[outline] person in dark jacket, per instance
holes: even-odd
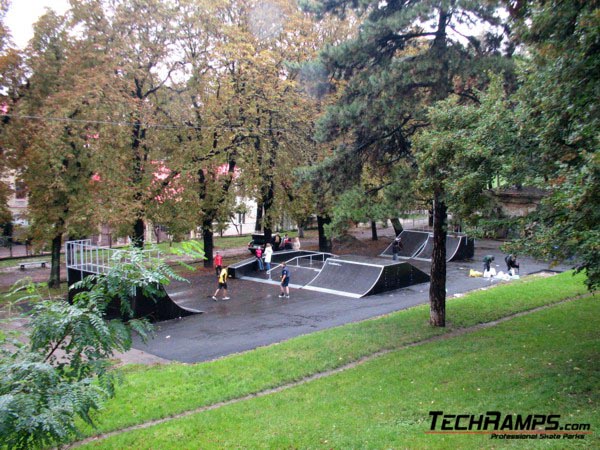
[[[518,273],[519,269],[519,264],[517,260],[517,256],[513,254],[510,254],[505,257],[505,261],[507,266],[507,272],[509,272],[510,274],[511,269],[516,269],[516,273]]]
[[[392,248],[393,260],[397,260],[398,259],[398,255],[402,249],[403,248],[403,244],[400,236],[398,236],[394,241],[392,245]]]
[[[484,272],[486,271],[490,271],[491,267],[491,263],[495,260],[495,257],[492,255],[485,255],[483,259],[483,266]]]

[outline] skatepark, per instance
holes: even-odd
[[[212,301],[211,296],[216,286],[214,274],[201,270],[184,273],[189,282],[174,282],[167,287],[168,296],[181,308],[203,312],[175,319],[156,322],[154,339],[146,343],[136,340],[133,346],[139,360],[147,363],[171,361],[190,363],[210,360],[268,345],[272,345],[290,338],[349,323],[368,319],[429,302],[429,282],[420,282],[404,287],[363,296],[365,281],[351,284],[360,272],[368,274],[374,270],[371,258],[361,257],[363,269],[342,280],[355,295],[307,288],[307,276],[302,277],[297,270],[291,271],[291,299],[280,299],[278,281],[280,270],[275,267],[270,280],[266,273],[248,273],[228,280],[230,300]],[[496,270],[504,270],[503,253],[499,250],[500,242],[483,240],[475,242],[475,254],[471,260],[447,262],[447,301],[468,291],[489,287],[501,281],[487,278],[469,278],[469,269],[481,270],[481,260],[485,254],[494,254]],[[547,263],[521,257],[521,276],[546,271],[562,271],[570,268],[566,266],[550,267]],[[409,264],[420,272],[429,274],[430,261],[411,259]],[[357,256],[341,255],[341,265],[356,263]],[[322,287],[326,282],[317,281],[314,287]],[[370,283],[379,276],[366,276]],[[313,277],[319,273],[313,268]],[[341,267],[331,266],[335,271]],[[390,264],[389,259],[380,258]]]

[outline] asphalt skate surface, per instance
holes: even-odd
[[[233,279],[228,282],[230,299],[213,301],[210,297],[216,288],[215,282],[207,283],[205,277],[196,279],[193,275],[189,278],[190,284],[182,287],[173,299],[183,306],[203,310],[203,314],[157,323],[155,327],[155,337],[145,344],[138,340],[134,340],[134,348],[168,360],[190,363],[211,360],[228,355],[279,342],[301,335],[386,314],[428,302],[429,283],[424,283],[381,294],[358,298],[352,298],[301,289],[290,289],[290,299],[279,299],[279,285]],[[487,254],[493,254],[496,259],[493,265],[496,269],[505,271],[504,254],[498,250],[498,243],[491,241],[476,242],[475,256],[472,261],[448,262],[447,267],[447,298],[451,299],[454,295],[496,284],[499,280],[467,277],[470,269],[482,270],[482,257]],[[551,267],[546,263],[520,257],[521,276],[543,270],[567,270],[568,266]],[[410,262],[428,274],[431,263],[423,261]]]

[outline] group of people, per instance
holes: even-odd
[[[227,280],[228,276],[228,267],[223,265],[223,258],[219,251],[217,251],[214,260],[215,269],[218,280],[218,287],[212,297],[214,301],[218,300],[217,296],[219,291],[223,291],[223,300],[229,300]],[[282,269],[280,279],[280,298],[290,298],[289,288],[290,272],[285,262],[281,264]],[[259,270],[271,271],[271,261],[273,250],[270,244],[266,244],[265,248],[264,263],[264,267],[262,261],[262,249],[257,249],[256,254],[257,261],[259,262]]]
[[[511,269],[514,273],[519,271],[520,266],[517,259],[517,256],[513,254],[509,254],[504,258],[507,268],[507,272],[510,273]],[[496,258],[492,255],[485,255],[483,259],[483,268],[484,272],[490,272],[491,264]]]
[[[273,248],[275,252],[281,249],[288,250],[300,250],[300,242],[298,236],[293,239],[286,234],[282,238],[278,232],[272,239]]]
[[[258,271],[264,271],[262,270],[271,271],[271,264],[273,251],[273,247],[270,243],[266,243],[264,250],[264,255],[263,253],[263,249],[260,247],[255,250],[255,256],[258,266]]]
[[[300,242],[298,237],[296,237],[292,240],[286,233],[283,238],[283,240],[278,232],[273,238],[273,244],[267,243],[264,248],[260,247],[255,250],[255,255],[257,266],[259,271],[271,271],[272,252],[279,250],[280,248],[287,249],[292,249],[296,251],[300,250]]]

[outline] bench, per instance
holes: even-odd
[[[30,262],[23,262],[19,263],[19,267],[21,271],[25,271],[26,267],[33,266],[40,266],[41,268],[45,268],[48,263],[48,261],[32,261]]]

